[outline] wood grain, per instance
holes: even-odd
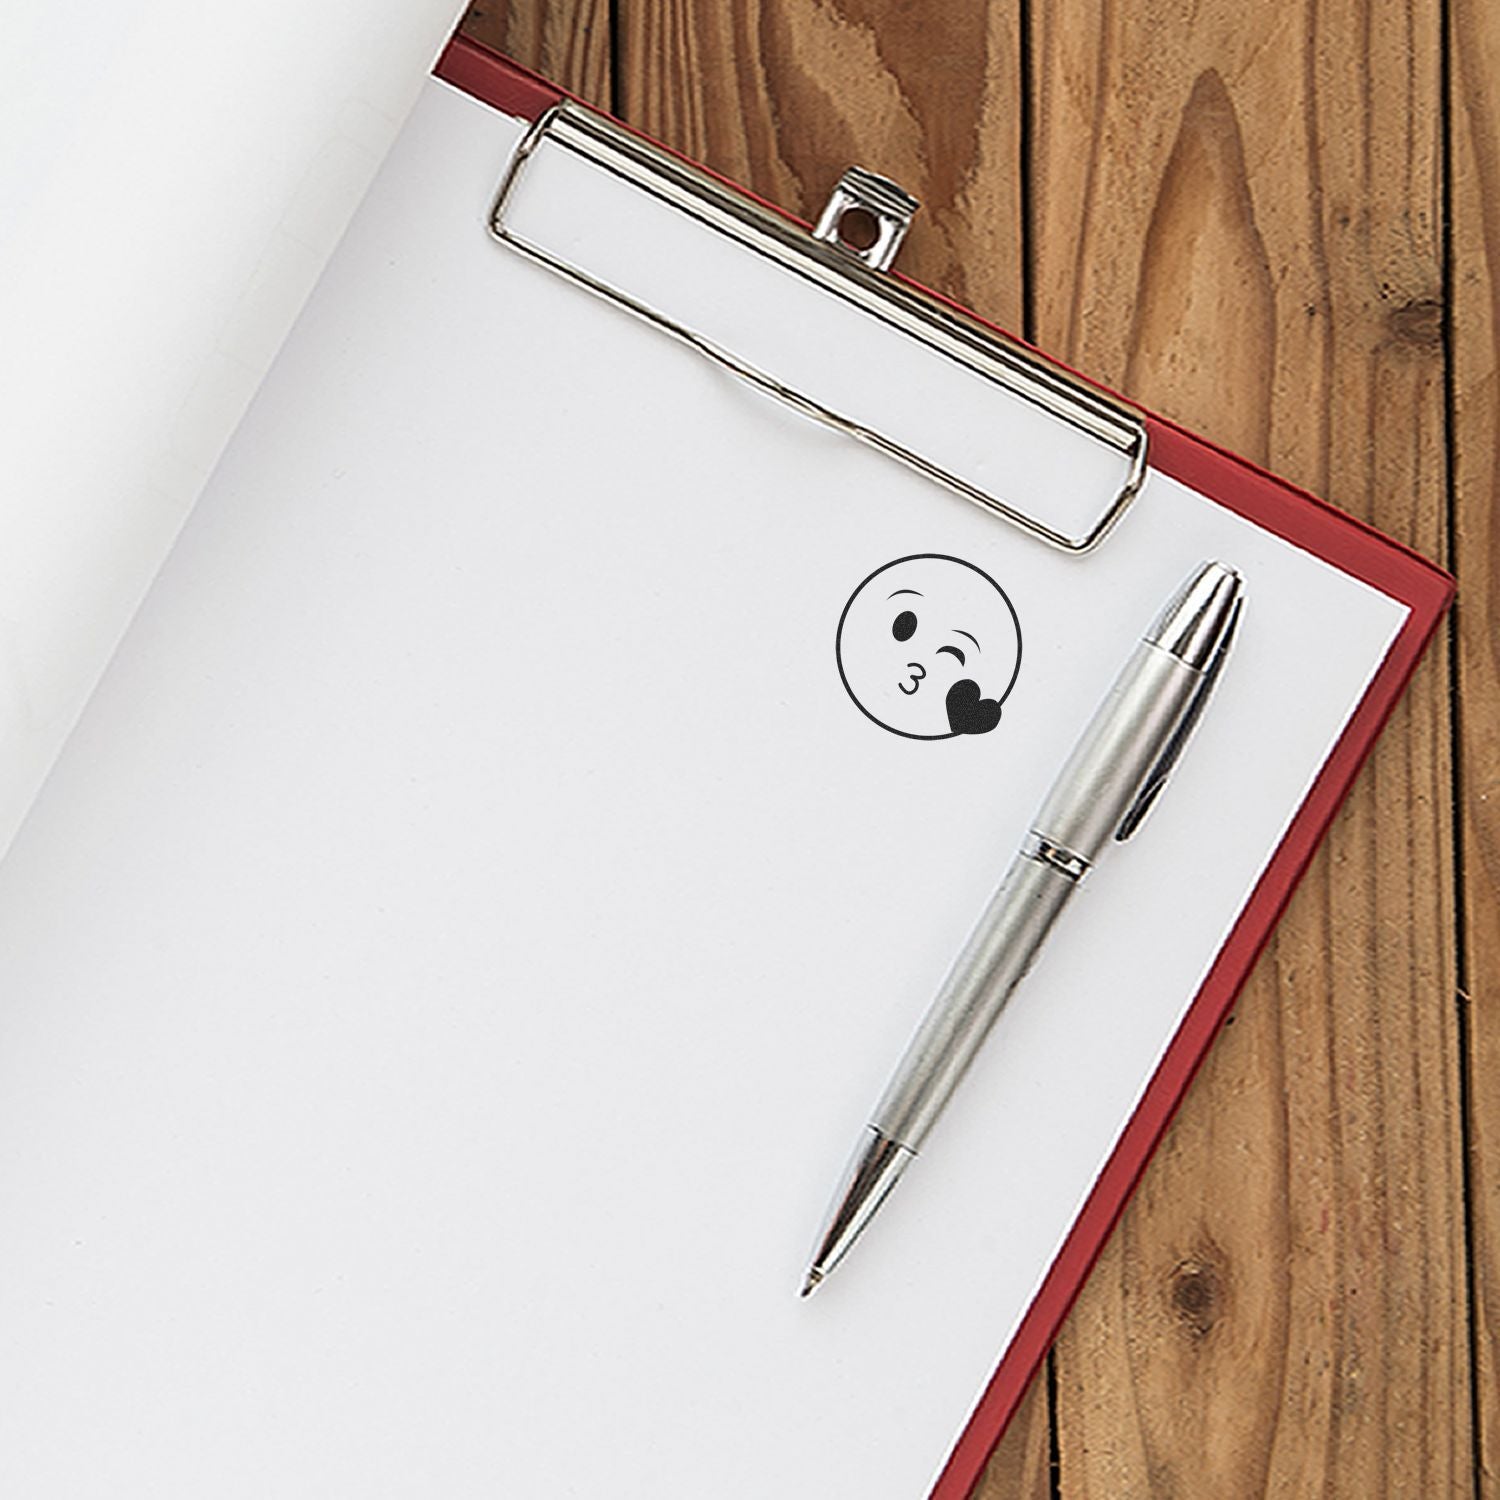
[[[1453,300],[1452,316],[1455,567],[1459,577],[1457,698],[1460,724],[1464,971],[1469,1036],[1470,1162],[1474,1264],[1474,1313],[1481,1494],[1487,1500],[1500,1495],[1500,1008],[1500,703],[1500,604],[1495,587],[1500,564],[1500,529],[1494,512],[1500,492],[1500,111],[1500,10],[1489,0],[1454,0],[1449,30]]]
[[[1460,1093],[1452,915],[1449,710],[1444,653],[1427,660],[1252,980],[1067,1326],[1057,1349],[1061,1495],[1070,1497],[1467,1495],[1471,1485]],[[1312,488],[1438,559],[1446,553],[1439,13],[1435,5],[1271,3],[1207,0],[1190,10],[1159,0],[1122,7],[1099,0],[1035,12],[1034,291],[1038,340],[1085,370]]]
[[[475,0],[464,16],[461,28],[467,35],[504,54],[590,102],[607,109],[612,103],[611,45],[612,25],[610,0]]]
[[[895,0],[618,0],[620,109],[623,116],[803,218],[815,217],[843,168],[858,162],[893,178],[922,200],[922,210],[901,255],[901,268],[1009,326],[1019,327],[1022,303],[1019,0],[943,7]]]

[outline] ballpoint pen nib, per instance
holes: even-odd
[[[808,1271],[800,1293],[801,1297],[806,1298],[822,1282],[823,1274],[814,1267]]]

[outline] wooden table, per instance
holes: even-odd
[[[480,0],[465,25],[473,34],[801,215],[816,211],[842,167],[857,162],[894,177],[924,202],[901,266],[1094,376],[1325,496],[1458,572],[1461,602],[1364,771],[988,1471],[983,1498],[1439,1497],[1500,1494],[1500,1015],[1500,910],[1500,628],[1493,600],[1500,423],[1500,0],[989,0]]]

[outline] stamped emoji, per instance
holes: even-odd
[[[1020,625],[1011,602],[993,578],[969,562],[944,554],[919,554],[892,561],[868,576],[851,595],[839,620],[835,647],[839,672],[851,699],[875,724],[904,737],[933,740],[988,733],[1000,723],[1002,707],[1018,676],[1021,653]]]

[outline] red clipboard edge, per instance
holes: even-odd
[[[1155,418],[1149,418],[1154,466],[1408,605],[1410,612],[1244,907],[1121,1135],[931,1493],[930,1500],[966,1500],[1057,1333],[1285,907],[1407,684],[1455,593],[1452,576],[1384,535],[1242,460]]]
[[[434,76],[456,87],[482,102],[513,116],[534,120],[555,104],[574,96],[488,48],[460,34],[455,34],[447,43],[433,66]]]
[[[1365,523],[1168,420],[1146,413],[1152,466],[1405,604],[1410,612],[1253,891],[1180,1025],[932,1489],[929,1500],[967,1500],[1154,1152],[1215,1036],[1453,598],[1456,583],[1446,571]],[[506,113],[533,119],[570,94],[476,42],[455,35],[434,66],[434,75]],[[764,202],[716,172],[735,191]],[[940,298],[972,318],[978,316],[947,298]]]

